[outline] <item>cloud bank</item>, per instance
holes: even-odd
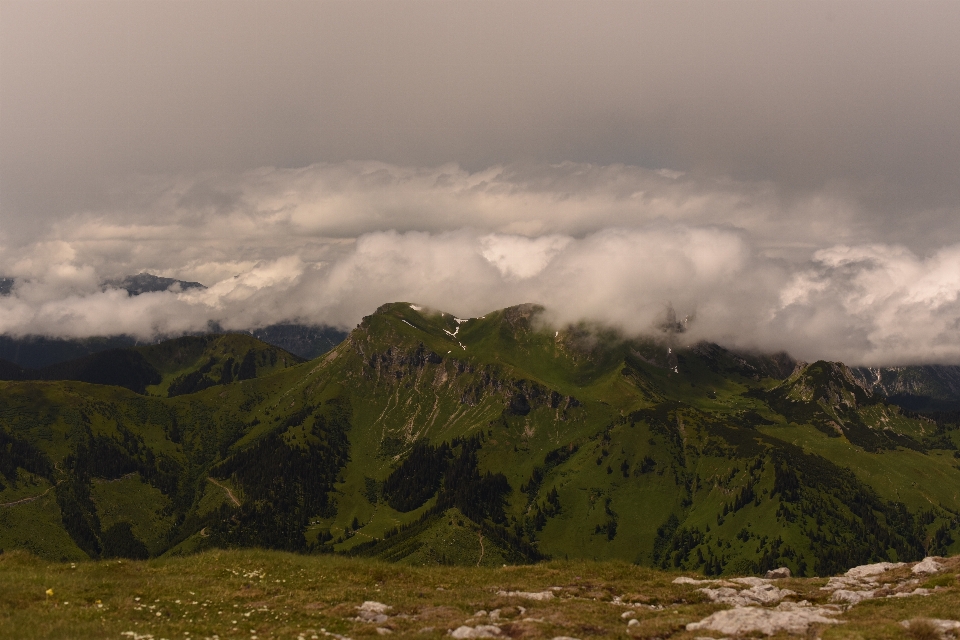
[[[153,176],[117,191],[109,206],[72,215],[35,243],[1,248],[0,274],[18,278],[12,295],[0,297],[0,333],[75,336],[127,333],[144,338],[204,330],[211,321],[239,331],[288,320],[351,327],[385,301],[410,300],[468,317],[526,301],[546,305],[554,322],[598,321],[632,333],[650,332],[669,306],[693,317],[688,339],[709,339],[732,347],[786,351],[802,359],[831,358],[854,364],[960,363],[960,242],[922,254],[871,236],[858,204],[824,192],[802,199],[782,197],[770,184],[719,181],[619,165],[601,166],[579,164],[500,166],[472,173],[454,165],[420,169],[379,163],[320,164],[297,170],[268,169],[195,178]],[[203,282],[208,289],[144,294],[136,297],[101,286],[102,280],[141,271]]]

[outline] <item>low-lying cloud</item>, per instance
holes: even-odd
[[[212,321],[236,331],[289,321],[351,327],[385,301],[408,300],[469,317],[525,301],[546,305],[552,322],[598,321],[632,334],[652,332],[669,307],[694,319],[686,336],[742,348],[786,351],[802,359],[830,358],[855,364],[960,363],[960,244],[951,244],[923,254],[872,232],[857,204],[826,192],[794,201],[779,195],[770,185],[733,183],[623,166],[563,165],[492,168],[472,173],[453,165],[429,169],[370,163],[350,163],[190,179],[154,177],[117,193],[109,208],[72,215],[32,244],[1,249],[0,275],[18,278],[12,294],[0,298],[0,333],[69,336],[131,334],[145,339],[205,330]],[[130,295],[101,285],[104,280],[142,271],[205,283],[209,288]]]

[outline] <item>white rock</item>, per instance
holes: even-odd
[[[823,590],[831,590],[844,589],[844,588],[860,586],[861,582],[858,580],[853,578],[837,577],[830,577],[827,584],[820,589]]]
[[[752,587],[755,586],[759,586],[769,584],[769,580],[761,578],[753,577],[743,577],[739,578],[734,578],[730,581],[740,584],[744,584]]]
[[[630,619],[628,623],[628,627],[637,626],[641,623],[636,619]]]
[[[392,609],[392,606],[374,601],[366,601],[356,609],[360,611],[364,611],[383,614]]]
[[[496,594],[501,596],[516,597],[540,601],[550,600],[555,597],[554,593],[550,591],[534,592],[510,591],[511,592],[504,591],[500,591]]]
[[[904,620],[899,623],[904,627],[908,629],[915,623],[920,622],[926,622],[932,624],[941,634],[952,631],[960,631],[960,622],[954,620],[927,618],[920,618],[922,619]]]
[[[377,624],[381,624],[389,620],[389,615],[381,614],[365,611],[361,611],[356,619],[360,621]]]
[[[840,622],[826,616],[837,615],[836,611],[822,607],[813,607],[790,603],[784,603],[775,608],[747,607],[737,607],[733,609],[719,611],[699,622],[691,623],[686,626],[687,631],[711,630],[730,635],[740,635],[758,631],[767,635],[783,632],[798,634],[805,633],[810,624],[835,624]]]
[[[831,600],[835,602],[843,602],[851,604],[856,604],[862,601],[872,599],[874,596],[874,591],[870,590],[858,591],[839,589],[831,595]]]
[[[764,605],[774,604],[786,597],[796,595],[793,590],[781,589],[769,583],[764,582],[746,589],[739,590],[727,587],[721,587],[716,589],[704,588],[698,590],[707,595],[712,601],[729,604],[736,606],[745,606],[757,604]]]
[[[937,573],[942,570],[943,567],[932,557],[927,557],[912,567],[912,574],[932,574]]]
[[[386,622],[390,617],[385,613],[393,608],[388,605],[374,601],[365,601],[363,604],[357,607],[359,620],[365,622],[379,624]]]
[[[764,577],[768,579],[782,579],[791,577],[791,570],[787,567],[782,567],[767,571]]]
[[[494,638],[501,635],[501,631],[499,627],[492,625],[479,625],[475,627],[471,627],[464,625],[451,632],[452,638]]]
[[[906,563],[898,563],[882,562],[872,564],[859,566],[849,569],[844,575],[851,578],[863,578],[868,576],[872,576],[884,573],[890,570],[902,567]]]
[[[634,618],[636,616],[636,612],[632,610],[630,610],[621,614],[621,618],[624,619]]]
[[[915,596],[925,596],[933,594],[930,589],[921,588],[917,588],[910,592],[902,592],[893,594],[887,597],[895,598],[899,598]]]
[[[554,640],[578,640],[580,639],[566,636],[558,636],[551,639]]]
[[[707,584],[717,582],[714,580],[699,580],[691,578],[684,576],[682,576],[677,578],[672,581],[675,584]]]
[[[392,630],[388,628],[382,627],[377,627],[376,632],[380,635],[387,635],[392,634]]]

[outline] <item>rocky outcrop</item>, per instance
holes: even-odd
[[[685,625],[688,631],[709,630],[732,636],[741,636],[758,632],[767,635],[772,635],[783,632],[798,635],[805,634],[812,624],[836,624],[841,623],[832,617],[841,613],[839,609],[827,606],[812,606],[804,601],[799,603],[782,603],[775,608],[741,607],[716,612],[702,621]]]

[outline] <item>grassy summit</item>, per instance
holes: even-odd
[[[824,587],[826,579],[794,578],[769,581],[783,599],[739,608],[712,600],[707,590],[720,584],[676,583],[678,575],[622,562],[555,561],[529,566],[470,567],[416,566],[358,558],[312,556],[260,550],[217,551],[146,561],[117,560],[54,564],[20,552],[0,554],[0,636],[19,639],[60,638],[82,639],[277,638],[379,637],[389,631],[395,637],[441,638],[464,629],[485,631],[493,637],[534,638],[689,638],[730,635],[703,625],[724,610],[747,621],[761,612],[771,616],[783,637],[792,610],[798,609],[816,621],[795,623],[794,632],[812,638],[940,638],[931,620],[956,619],[960,604],[957,561],[946,562],[937,574],[922,576],[914,584],[896,586],[915,577],[908,566],[877,574],[877,586],[886,590],[875,599],[844,607]],[[885,597],[919,587],[928,595]],[[761,636],[769,620],[742,635]],[[746,583],[726,582],[739,592],[748,591]],[[810,606],[792,605],[806,600]]]

